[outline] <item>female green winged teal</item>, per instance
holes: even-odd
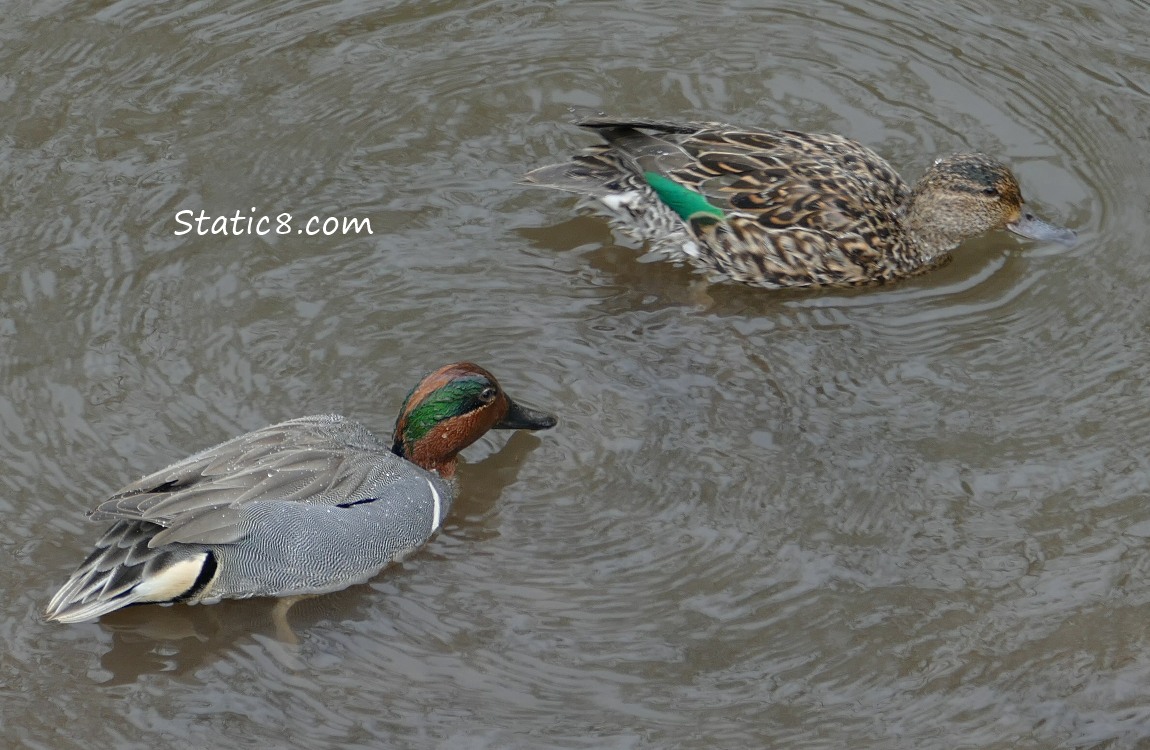
[[[547,429],[557,424],[554,417],[516,405],[486,370],[467,362],[447,365],[425,377],[406,397],[390,446],[360,424],[338,415],[307,416],[256,430],[169,466],[121,489],[90,512],[91,520],[115,522],[47,606],[46,619],[66,622],[90,620],[131,604],[176,602],[213,603],[224,598],[321,594],[366,581],[389,563],[420,547],[438,528],[450,509],[457,454],[491,429]]]
[[[1007,167],[983,154],[960,154],[937,160],[912,190],[875,151],[841,136],[733,127],[717,123],[675,123],[652,120],[591,117],[575,122],[602,135],[606,143],[586,149],[567,163],[539,168],[525,175],[526,182],[583,194],[580,205],[606,215],[612,227],[672,260],[684,261],[708,273],[713,280],[731,280],[767,288],[846,286],[887,282],[920,273],[948,260],[949,252],[965,239],[1000,227],[1032,239],[1073,242],[1075,233],[1039,220],[1023,203],[1018,182]]]

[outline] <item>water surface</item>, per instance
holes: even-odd
[[[1145,3],[959,1],[932,8],[873,0],[762,3],[286,2],[16,2],[0,18],[0,374],[1,591],[0,722],[10,747],[927,748],[1119,748],[1150,742],[1150,552],[1150,324],[1146,152],[1150,92]],[[83,511],[127,481],[240,432],[294,416],[339,410],[388,433],[402,398],[424,371],[460,358],[488,365],[519,400],[560,414],[560,426],[540,435],[493,435],[468,451],[458,502],[444,530],[424,551],[368,584],[297,605],[287,634],[277,631],[269,601],[132,609],[86,625],[46,625],[38,612],[99,534]],[[570,197],[516,185],[518,175],[594,140],[566,122],[572,105],[637,116],[691,118],[845,133],[877,149],[912,181],[936,155],[978,148],[1010,163],[1036,211],[1081,233],[1070,250],[994,234],[968,242],[948,267],[901,285],[866,291],[783,294],[704,284],[687,269],[642,262],[597,220],[573,215]],[[178,212],[370,218],[373,235],[175,236]]]

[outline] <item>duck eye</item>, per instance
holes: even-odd
[[[487,386],[479,395],[479,400],[483,403],[490,403],[495,400],[498,393],[497,389],[492,386]]]

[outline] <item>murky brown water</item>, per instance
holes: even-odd
[[[1146,2],[900,3],[869,1],[551,3],[15,1],[0,15],[0,512],[1,733],[10,747],[893,748],[1138,747],[1150,742],[1150,265],[1146,262],[1150,64]],[[135,609],[80,626],[45,625],[38,612],[99,533],[83,514],[105,492],[193,451],[274,420],[337,409],[388,432],[401,399],[423,371],[461,357],[487,364],[522,401],[560,413],[560,427],[546,434],[490,437],[471,450],[453,518],[427,549],[370,584],[300,604],[290,615],[298,645],[278,639],[268,601]],[[974,147],[1013,165],[1034,208],[1082,233],[1077,248],[1023,244],[1002,233],[971,242],[948,268],[904,285],[856,293],[784,294],[700,285],[687,269],[641,263],[595,219],[573,217],[571,198],[515,185],[518,174],[592,141],[564,122],[570,104],[641,116],[700,118],[846,133],[876,148],[913,179],[935,155]],[[177,211],[250,215],[370,217],[372,236],[175,237]]]

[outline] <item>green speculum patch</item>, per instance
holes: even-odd
[[[406,418],[403,434],[404,445],[412,446],[421,440],[440,423],[469,412],[480,404],[479,396],[488,385],[485,381],[460,379],[447,384],[437,389],[424,398]]]
[[[648,171],[644,173],[644,178],[662,201],[684,220],[689,220],[701,214],[705,214],[722,220],[726,216],[721,209],[709,203],[705,196],[657,173]]]

